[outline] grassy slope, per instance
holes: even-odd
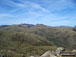
[[[31,27],[26,27],[28,26],[22,27],[24,26],[12,25],[14,26],[2,27],[0,29],[0,49],[3,50],[9,50],[9,49],[18,53],[30,53],[35,54],[33,53],[40,54],[41,54],[47,50],[51,50],[54,49],[55,50],[57,45],[58,48],[60,46],[71,49],[76,47],[76,42],[75,44],[76,40],[76,32],[74,31],[73,30],[71,27],[65,27],[67,28],[61,27],[63,28],[58,27],[60,28],[56,27],[50,27],[42,25],[38,25]]]

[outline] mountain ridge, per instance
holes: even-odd
[[[2,26],[0,27],[0,49],[5,49],[6,48],[7,50],[10,49],[16,51],[16,52],[22,52],[22,53],[26,53],[28,51],[28,54],[30,51],[28,51],[29,50],[31,49],[33,51],[30,47],[32,46],[32,48],[34,48],[34,49],[37,48],[37,47],[42,46],[42,48],[38,48],[40,50],[42,49],[42,52],[49,49],[45,47],[45,48],[43,48],[44,46],[47,46],[48,47],[48,46],[53,46],[53,47],[64,47],[64,48],[68,48],[68,49],[76,49],[75,47],[76,47],[76,43],[75,42],[76,42],[76,31],[73,30],[75,27],[67,27],[65,28],[65,27],[52,27],[52,26],[47,26],[42,24],[32,25],[32,24],[17,24],[17,25],[8,25],[8,26]],[[28,47],[28,48],[30,48],[30,49],[27,50],[26,48]],[[26,52],[23,51],[23,49],[26,50]],[[34,51],[39,53],[38,51],[35,51],[35,50]],[[36,48],[35,46],[37,46]],[[19,51],[20,48],[20,51]],[[5,43],[3,44],[3,43]],[[22,49],[22,48],[24,48]]]

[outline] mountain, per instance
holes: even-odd
[[[74,27],[67,27],[69,26],[65,27],[61,26],[63,27],[54,27],[48,26],[41,24],[34,25],[32,24],[18,24],[16,25],[4,25],[0,26],[0,49],[3,50],[10,50],[8,49],[15,51],[19,53],[35,53],[33,52],[40,54],[41,54],[47,50],[55,50],[57,46],[58,47],[64,47],[68,49],[76,49],[76,42],[75,44],[76,40],[76,33],[74,29],[76,27],[72,28]]]

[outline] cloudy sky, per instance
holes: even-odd
[[[76,0],[0,0],[0,25],[5,25],[18,24],[22,23],[35,24],[43,24],[51,26],[62,26],[60,25],[65,26],[75,26],[76,24]]]

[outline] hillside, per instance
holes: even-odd
[[[76,40],[76,33],[73,28],[74,27],[52,27],[41,24],[34,25],[30,24],[20,24],[16,25],[4,25],[0,26],[0,50],[9,50],[9,49],[19,53],[34,53],[38,54],[36,53],[41,54],[45,51],[48,50],[56,49],[56,47],[63,47],[71,49],[76,49],[76,42],[75,44]],[[47,48],[48,47],[50,48]]]

